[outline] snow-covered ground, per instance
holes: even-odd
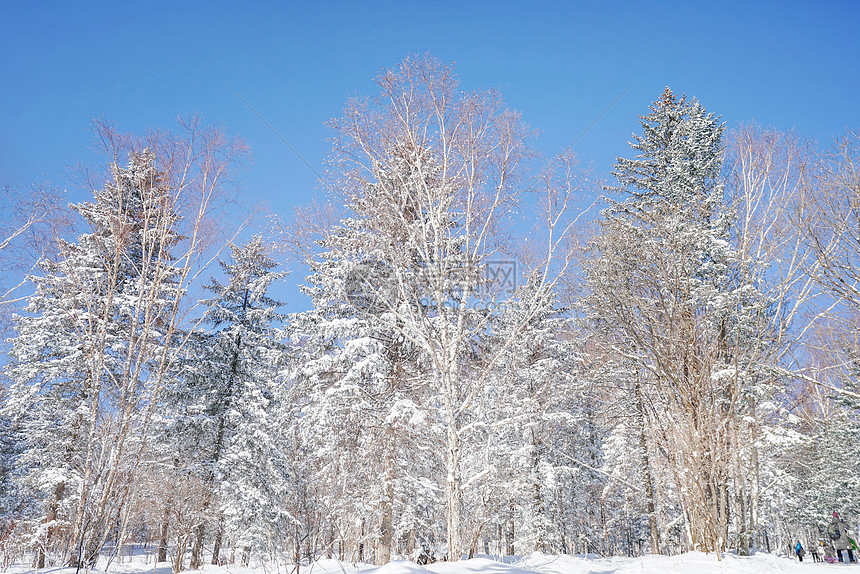
[[[761,553],[748,557],[740,557],[727,553],[720,562],[715,555],[688,553],[676,556],[649,556],[638,558],[617,557],[609,558],[574,556],[557,556],[536,554],[508,563],[481,558],[452,563],[437,563],[423,566],[407,561],[394,561],[384,566],[359,565],[333,560],[324,560],[302,569],[300,574],[609,574],[634,573],[657,574],[754,574],[808,572],[827,572],[851,568],[860,572],[860,565],[813,563],[810,556],[802,563],[792,558]],[[255,568],[206,566],[204,574],[291,574],[292,568],[272,564]],[[169,564],[147,564],[139,561],[110,565],[111,574],[171,574]],[[45,568],[40,574],[75,574],[75,569]],[[11,574],[21,574],[35,571],[13,567],[5,571]]]

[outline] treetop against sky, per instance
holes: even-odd
[[[249,7],[226,3],[68,4],[6,4],[0,23],[0,186],[23,186],[39,180],[70,189],[70,202],[85,199],[68,179],[68,165],[104,162],[94,151],[93,118],[114,122],[120,132],[139,133],[151,128],[174,128],[176,116],[197,113],[247,141],[252,159],[237,183],[249,206],[263,202],[274,212],[288,217],[293,208],[326,191],[319,181],[331,150],[327,120],[341,116],[347,97],[376,95],[375,76],[410,54],[430,54],[456,66],[463,90],[498,88],[505,99],[539,135],[535,145],[548,161],[570,146],[584,164],[603,177],[616,157],[624,154],[639,117],[668,84],[676,93],[695,96],[732,127],[748,120],[779,129],[796,129],[825,145],[855,125],[860,80],[855,72],[860,45],[856,32],[860,6],[848,1],[821,5],[809,2],[725,3],[699,6],[685,3],[587,5],[583,3],[450,2],[406,5],[397,2],[263,3]]]

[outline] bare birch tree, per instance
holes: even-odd
[[[27,295],[20,290],[26,283],[26,275],[35,269],[42,257],[55,251],[56,239],[69,230],[71,214],[63,203],[63,192],[46,184],[38,183],[23,187],[7,187],[0,190],[0,204],[3,208],[0,218],[0,274],[4,280],[0,284],[0,331],[4,332],[9,325],[9,316],[16,308],[15,303],[20,302]]]
[[[430,377],[446,433],[441,455],[445,465],[446,515],[449,559],[458,560],[465,549],[463,518],[464,500],[487,474],[464,475],[464,443],[480,422],[470,414],[481,385],[512,341],[499,345],[492,356],[474,360],[475,344],[489,326],[490,311],[508,295],[508,284],[490,279],[515,280],[517,271],[510,254],[514,251],[504,231],[509,215],[525,208],[531,200],[521,176],[532,153],[527,145],[530,135],[517,114],[505,108],[497,92],[460,93],[453,70],[430,58],[406,58],[398,68],[381,74],[376,81],[382,92],[377,98],[348,101],[343,118],[333,121],[338,198],[351,210],[353,234],[326,237],[324,245],[355,265],[349,284],[359,298],[343,293],[356,309],[415,346],[428,358]],[[568,202],[575,191],[563,177],[561,187],[550,186],[542,195],[546,227],[531,268],[537,293],[520,317],[525,325],[544,304],[568,263],[567,250],[572,218]],[[512,328],[511,339],[520,331]]]
[[[55,386],[74,384],[63,396],[75,396],[78,403],[68,414],[78,416],[74,455],[68,460],[70,487],[56,490],[73,498],[66,506],[70,513],[68,559],[71,564],[91,565],[111,535],[125,536],[138,470],[145,453],[160,394],[183,343],[180,327],[190,310],[183,297],[201,267],[212,238],[212,212],[223,193],[230,169],[244,151],[240,143],[226,139],[218,129],[201,127],[197,118],[182,123],[182,135],[155,133],[137,140],[121,136],[106,123],[96,126],[108,159],[108,179],[92,188],[94,200],[74,206],[91,229],[74,244],[61,244],[58,259],[43,266],[44,277],[34,277],[37,293],[30,301],[30,315],[19,318],[12,378],[16,381],[7,408],[24,406]],[[52,443],[49,435],[31,436],[30,451],[37,471],[40,445]],[[60,401],[26,413],[36,427],[44,423],[33,418],[68,405]]]
[[[726,159],[728,168],[727,191],[736,213],[734,231],[740,259],[746,262],[740,269],[740,283],[754,285],[771,308],[750,324],[754,331],[747,352],[752,355],[751,366],[741,373],[747,378],[740,415],[732,427],[732,482],[735,511],[733,515],[740,554],[748,553],[750,542],[765,545],[761,525],[762,495],[768,495],[762,481],[763,473],[772,474],[773,461],[797,442],[784,439],[781,446],[765,439],[782,433],[784,417],[775,406],[789,400],[795,378],[806,367],[800,358],[823,305],[832,304],[821,297],[821,290],[815,280],[819,267],[803,237],[801,221],[809,219],[812,194],[809,183],[814,180],[814,156],[810,145],[797,135],[746,125],[731,132]]]

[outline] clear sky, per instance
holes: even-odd
[[[616,155],[628,153],[627,143],[641,115],[666,86],[699,99],[730,126],[753,120],[765,126],[799,131],[826,145],[849,129],[860,129],[860,1],[707,2],[417,2],[109,2],[31,2],[0,0],[0,185],[23,185],[42,179],[64,188],[67,166],[94,161],[92,119],[101,117],[116,123],[121,132],[140,132],[147,128],[174,128],[177,115],[197,112],[247,141],[252,160],[240,179],[248,202],[267,202],[273,211],[286,215],[293,206],[309,201],[316,187],[316,176],[277,139],[226,85],[231,84],[317,170],[328,153],[326,120],[339,115],[348,96],[374,93],[373,77],[382,69],[394,66],[406,55],[429,53],[456,66],[464,89],[496,88],[540,135],[538,148],[549,157],[561,152],[632,83],[634,87],[573,147],[584,163],[605,175]]]

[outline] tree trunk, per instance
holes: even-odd
[[[220,558],[220,554],[222,542],[223,532],[223,521],[219,519],[219,524],[217,533],[214,542],[213,547],[213,551],[211,563],[213,565],[220,565],[222,562]]]
[[[170,513],[174,498],[174,492],[175,486],[171,486],[166,502],[165,502],[160,529],[159,544],[157,558],[157,562],[167,562],[170,520]],[[179,463],[178,456],[173,459],[174,472],[178,469]]]
[[[535,549],[545,553],[546,549],[545,546],[547,535],[545,509],[541,491],[539,442],[536,434],[533,428],[530,429],[531,443],[531,466],[532,482],[531,486],[532,494],[532,500],[531,502],[533,517],[537,527],[535,542]]]
[[[727,549],[729,526],[730,517],[729,514],[729,488],[727,482],[723,482],[721,486],[720,507],[720,518],[719,529],[720,538],[718,542],[718,546],[717,551],[721,553]]]
[[[205,520],[201,517],[200,521],[194,528],[194,544],[192,551],[189,568],[192,570],[196,570],[202,567],[203,563],[203,545],[205,533]]]
[[[737,511],[735,513],[739,539],[738,544],[738,555],[743,556],[749,556],[750,549],[749,540],[749,532],[747,528],[748,520],[746,498],[746,492],[744,486],[738,486],[736,496],[736,505]],[[743,481],[743,478],[738,479]]]
[[[514,540],[515,532],[514,528],[513,512],[513,508],[511,508],[511,517],[507,520],[506,525],[505,537],[506,543],[506,554],[510,556],[514,555],[515,551]]]
[[[389,428],[387,444],[388,449],[387,458],[385,493],[382,503],[382,514],[380,538],[378,556],[378,563],[381,565],[387,564],[391,559],[392,540],[393,530],[393,513],[395,492],[394,491],[394,483],[395,467],[393,438]]]
[[[176,552],[174,557],[173,566],[173,572],[178,573],[184,571],[184,558],[190,535],[186,532],[181,536],[177,536]]]
[[[60,501],[61,501],[65,491],[65,482],[60,482],[55,486],[54,495],[48,508],[46,515],[45,522],[49,525],[45,534],[45,541],[39,547],[37,563],[36,567],[40,569],[45,567],[46,553],[46,549],[49,545],[54,529],[50,524],[56,520]]]
[[[650,459],[647,448],[646,425],[646,417],[640,382],[637,381],[635,385],[637,423],[639,427],[639,449],[642,460],[643,476],[646,499],[651,549],[651,553],[656,555],[661,553],[660,548],[660,536],[657,522],[655,492],[650,467]]]
[[[460,467],[461,447],[455,406],[456,394],[453,377],[449,372],[444,382],[445,392],[445,406],[447,423],[446,478],[447,518],[448,561],[458,561],[462,555],[460,539],[462,496],[462,487],[460,473]]]
[[[387,564],[391,558],[392,532],[392,525],[393,487],[389,485],[386,490],[389,491],[383,501],[383,505],[381,529],[379,546],[378,559],[379,565]]]
[[[220,412],[218,412],[218,429],[213,447],[210,463],[210,468],[207,472],[205,479],[205,497],[202,505],[200,523],[194,528],[195,540],[190,563],[190,569],[195,570],[203,566],[203,547],[205,532],[205,525],[206,517],[214,496],[215,484],[215,472],[214,468],[220,461],[226,439],[227,425],[227,412],[234,401],[233,390],[238,369],[242,338],[240,334],[236,336],[234,353],[231,359],[231,366],[225,391],[221,397],[223,404],[219,404]],[[248,296],[247,289],[244,296],[245,300],[242,310],[247,308]]]
[[[168,513],[165,509],[165,515],[160,528],[159,545],[158,547],[157,562],[166,562],[167,559],[169,528],[169,522],[167,518]]]
[[[365,521],[363,518],[361,522],[360,539],[358,549],[358,562],[363,564],[364,560],[364,549],[365,527]],[[298,544],[298,537],[297,542]],[[297,556],[298,558],[298,551]]]
[[[86,511],[89,501],[89,485],[92,477],[95,454],[95,435],[100,407],[101,386],[99,377],[94,377],[94,389],[89,392],[90,409],[86,456],[84,464],[84,472],[80,484],[80,491],[78,495],[78,516],[73,530],[72,541],[75,546],[72,550],[72,555],[67,566],[78,568],[82,566],[82,554],[85,537]],[[92,369],[97,372],[102,372],[102,362],[97,362],[98,369]]]
[[[759,536],[759,526],[758,522],[760,495],[761,491],[760,484],[760,469],[759,465],[758,452],[757,448],[753,445],[751,454],[752,460],[753,472],[751,488],[750,505],[749,511],[750,517],[750,533],[756,547],[761,547],[761,540]]]

